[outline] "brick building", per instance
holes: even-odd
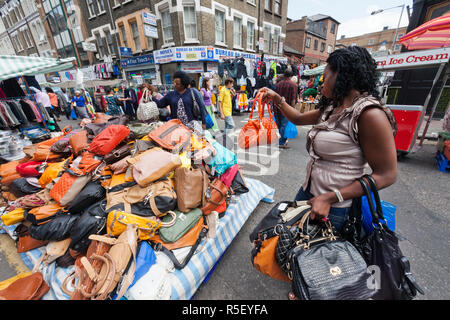
[[[304,55],[304,62],[309,63],[320,64],[327,60],[329,54],[335,50],[336,40],[338,30],[339,22],[330,16],[319,14],[309,17],[305,16],[300,19],[289,22],[286,27],[286,45]]]
[[[361,35],[347,38],[343,35],[340,39],[337,40],[337,45],[341,45],[346,47],[354,45],[366,48],[369,52],[374,53],[380,51],[390,50],[391,53],[400,53],[401,48],[402,46],[396,41],[405,34],[407,27],[403,27],[398,29],[397,36],[395,42],[394,48],[392,48],[394,38],[396,33],[396,29],[388,29],[388,27],[384,27],[382,31],[374,32]]]
[[[152,2],[152,11],[156,16],[158,24],[158,33],[157,48],[163,50],[168,49],[169,54],[176,54],[169,48],[175,48],[180,51],[187,50],[195,50],[205,47],[214,48],[214,55],[230,55],[235,51],[252,56],[264,53],[266,57],[275,56],[281,57],[283,53],[283,45],[286,34],[285,26],[287,19],[288,0],[186,0],[176,1],[164,0]],[[193,55],[189,62],[172,62],[177,59],[165,59],[163,63],[159,64],[162,82],[169,83],[171,74],[178,69],[190,70],[194,79],[196,78],[195,74],[218,66],[216,62],[202,62]]]
[[[45,33],[44,27],[36,5],[34,0],[11,0],[7,1],[0,1],[1,24],[0,29],[0,54],[15,54],[25,56],[30,56],[53,57],[52,49]]]

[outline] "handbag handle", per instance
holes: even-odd
[[[387,223],[386,219],[385,219],[383,214],[381,202],[379,194],[376,183],[372,176],[367,174],[362,177],[364,178],[365,176],[369,182],[372,193],[373,193],[376,205],[376,211],[378,216],[380,220],[384,220]]]
[[[366,183],[362,178],[358,178],[358,180],[362,186],[363,189],[367,198],[369,207],[371,213],[372,219],[372,223],[375,228],[376,226],[377,225],[381,225],[377,214],[374,208],[373,203],[373,199],[370,191]]]

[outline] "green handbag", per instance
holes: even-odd
[[[143,137],[149,133],[152,129],[153,128],[149,125],[144,123],[132,123],[134,124],[129,124],[127,125],[130,130],[130,131],[135,139],[139,139]]]
[[[174,210],[176,217],[175,223],[169,227],[162,227],[159,229],[159,233],[162,240],[167,243],[171,243],[175,242],[179,239],[191,229],[199,220],[202,216],[202,212],[199,208],[195,208],[188,212],[189,213],[184,213],[178,210]],[[162,222],[169,222],[173,218],[167,215],[161,218]]]

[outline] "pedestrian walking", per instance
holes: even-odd
[[[392,112],[381,103],[377,89],[376,62],[365,48],[353,46],[337,50],[330,54],[324,73],[323,95],[321,108],[302,114],[290,105],[281,95],[267,88],[261,89],[266,91],[265,96],[274,103],[288,120],[297,125],[314,125],[307,136],[307,149],[311,157],[307,167],[306,178],[294,200],[307,200],[311,207],[311,219],[328,219],[337,230],[341,231],[350,211],[353,199],[365,194],[360,183],[356,179],[363,177],[366,164],[372,169],[371,175],[380,190],[393,184],[397,177],[397,157],[394,139],[396,131],[396,124]],[[291,292],[288,298],[296,299]]]
[[[131,98],[120,98],[115,94],[113,89],[110,87],[105,87],[105,91],[106,93],[105,98],[107,109],[106,114],[111,115],[119,115],[124,114],[124,112],[122,108],[122,102],[131,100]]]
[[[61,121],[60,117],[61,113],[61,110],[58,101],[58,97],[50,87],[46,87],[45,89],[49,97],[52,111],[55,116],[55,120],[60,121]]]
[[[203,97],[204,102],[206,109],[212,120],[214,124],[209,130],[213,133],[217,132],[219,129],[215,116],[215,114],[213,108],[213,104],[211,99],[213,94],[211,90],[210,89],[210,79],[206,77],[205,77],[202,82],[202,86],[200,91]]]
[[[275,88],[275,92],[285,99],[288,104],[292,106],[295,106],[297,99],[297,95],[298,89],[297,85],[294,81],[290,80],[293,75],[292,69],[287,68],[282,76],[278,77]],[[282,113],[279,108],[275,107],[274,106],[273,111],[274,117],[281,136],[279,140],[279,147],[284,149],[288,149],[288,140],[285,136],[285,130],[287,125],[289,121]]]
[[[75,94],[72,98],[71,105],[71,109],[74,109],[79,119],[90,118],[86,108],[86,102],[85,98],[81,95],[81,91],[79,90],[75,90]]]
[[[225,133],[227,136],[229,132],[235,128],[235,124],[233,120],[232,113],[232,99],[234,96],[234,90],[232,90],[234,82],[233,78],[227,78],[225,81],[225,85],[220,91],[218,101],[218,106],[220,114],[220,118],[225,121]]]
[[[205,117],[207,113],[203,99],[199,91],[193,88],[190,88],[191,80],[187,73],[182,71],[178,71],[173,74],[174,90],[170,91],[160,99],[153,97],[152,98],[157,104],[158,108],[163,108],[170,106],[171,119],[179,119],[182,123],[195,132],[200,135],[203,135],[203,130],[206,128],[205,123]],[[193,109],[194,107],[194,99],[195,99],[200,109],[200,118],[195,117]]]

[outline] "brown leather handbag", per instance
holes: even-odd
[[[150,132],[148,135],[150,139],[161,147],[165,149],[179,153],[185,148],[190,145],[191,141],[192,132],[178,119],[173,119],[168,121],[161,126]]]
[[[131,153],[132,149],[134,145],[134,142],[129,143],[123,144],[117,147],[110,153],[104,156],[103,161],[107,164],[112,164],[117,162],[132,154]]]
[[[219,207],[226,198],[227,196],[228,188],[220,179],[216,178],[210,183],[209,188],[209,197],[207,197],[205,205],[201,207],[201,209],[204,215],[208,215],[218,207]]]
[[[86,130],[84,130],[72,136],[69,139],[69,144],[71,148],[73,153],[76,155],[78,155],[83,151],[89,147],[88,139]]]
[[[28,276],[18,279],[12,283],[6,288],[0,291],[0,300],[40,300],[50,289],[43,277],[42,273],[36,272]]]
[[[180,167],[175,170],[174,177],[175,191],[177,195],[177,200],[178,210],[186,213],[193,209],[206,204],[206,196],[205,196],[209,183],[208,174],[200,168],[196,169],[190,168]]]
[[[98,241],[94,239],[90,244],[87,251],[86,256],[82,255],[76,258],[74,265],[74,271],[66,277],[62,284],[61,288],[63,292],[70,296],[70,300],[88,300],[97,292],[107,279],[104,275],[103,278],[95,277],[95,274],[98,274],[104,264],[108,265],[110,269],[112,260],[108,253],[108,252],[111,247],[111,243],[103,241]],[[74,288],[73,292],[68,288],[69,282]],[[84,265],[88,266],[89,270],[85,269]],[[74,287],[76,280],[78,280],[76,286]],[[90,263],[86,264],[86,259]]]

